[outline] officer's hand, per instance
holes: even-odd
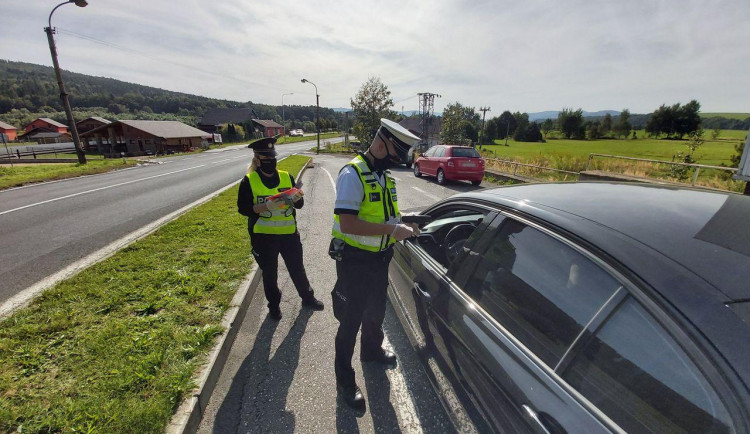
[[[391,235],[393,237],[398,241],[401,241],[408,238],[416,236],[417,234],[411,226],[404,224],[395,225],[394,229]]]
[[[293,206],[294,202],[292,196],[284,195],[282,195],[281,198],[287,208]]]
[[[299,190],[293,194],[292,197],[293,202],[298,202],[304,196],[304,192],[301,190]]]
[[[415,223],[407,223],[408,226],[411,227],[415,234],[415,236],[418,236],[420,233],[419,225]]]

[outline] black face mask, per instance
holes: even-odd
[[[392,167],[393,165],[392,157],[389,155],[385,156],[387,157],[382,158],[378,158],[373,156],[374,161],[373,164],[376,171],[383,171],[388,169]]]
[[[275,158],[273,159],[259,159],[260,163],[259,168],[260,166],[260,170],[266,173],[271,173],[275,172],[277,164],[277,160]]]

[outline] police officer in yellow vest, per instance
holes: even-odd
[[[253,255],[262,272],[265,295],[268,302],[269,314],[272,319],[279,320],[282,316],[280,308],[281,292],[277,285],[278,257],[280,253],[298,293],[302,300],[302,305],[315,310],[323,310],[324,304],[316,299],[305,272],[300,236],[297,230],[295,209],[303,208],[304,202],[301,191],[294,196],[272,199],[267,198],[295,187],[295,180],[288,172],[276,170],[275,136],[254,141],[248,147],[253,149],[255,154],[247,175],[240,183],[237,204],[239,213],[248,217],[248,231],[250,235]]]
[[[367,151],[358,155],[340,170],[336,185],[336,197],[330,254],[336,260],[337,280],[332,295],[334,315],[340,322],[335,341],[335,370],[338,394],[349,406],[364,412],[365,400],[355,381],[355,374],[351,362],[360,325],[362,329],[360,361],[392,365],[396,363],[396,355],[382,348],[384,338],[382,323],[385,316],[388,266],[393,254],[391,247],[394,243],[419,234],[416,226],[401,224],[396,184],[388,169],[393,163],[405,162],[409,152],[419,139],[397,123],[381,118],[381,125]]]

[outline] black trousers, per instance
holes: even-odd
[[[300,236],[297,232],[293,234],[251,234],[252,254],[263,273],[263,282],[265,295],[268,302],[268,307],[278,307],[281,300],[281,292],[278,286],[278,258],[280,254],[283,259],[291,278],[300,297],[304,300],[314,297],[314,293],[307,278],[303,263],[303,254]]]
[[[342,260],[336,262],[337,280],[332,295],[334,315],[339,320],[339,325],[335,340],[335,371],[337,384],[347,387],[355,386],[355,373],[351,362],[358,332],[361,324],[360,356],[369,357],[376,356],[383,353],[382,345],[384,338],[382,327],[385,314],[388,279],[388,267],[393,254],[392,249],[378,253],[367,252],[346,246]]]

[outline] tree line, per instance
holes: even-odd
[[[282,123],[282,108],[278,106],[223,100],[164,90],[117,80],[64,71],[64,78],[75,120],[82,120],[91,116],[99,116],[111,120],[128,119],[176,120],[195,126],[203,115],[211,108],[252,108],[260,118]],[[0,60],[0,120],[20,128],[39,117],[48,117],[66,125],[67,121],[59,96],[59,91],[53,68],[29,63]],[[315,106],[284,106],[283,117],[287,128],[315,129]],[[320,129],[337,128],[343,119],[343,114],[328,108],[320,107]]]

